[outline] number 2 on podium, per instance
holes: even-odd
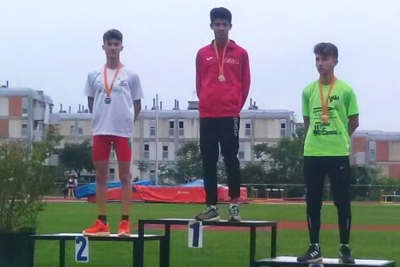
[[[202,222],[189,222],[188,229],[188,246],[194,248],[202,248],[202,238],[203,240],[202,231]]]
[[[88,238],[83,236],[79,236],[75,238],[75,261],[78,262],[89,262],[89,245]]]

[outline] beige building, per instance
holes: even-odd
[[[158,125],[157,122],[157,113],[156,109],[146,110],[142,111],[139,119],[134,126],[133,145],[133,160],[132,173],[133,177],[138,177],[155,179],[156,160],[160,164],[167,165],[175,162],[175,154],[182,144],[190,140],[199,140],[199,115],[197,109],[191,109],[192,101],[190,101],[187,110],[180,110],[177,106],[172,110],[158,110]],[[242,111],[240,123],[240,146],[238,156],[242,163],[250,162],[254,160],[254,155],[252,148],[255,144],[267,142],[271,144],[276,143],[280,138],[291,136],[295,129],[294,112],[287,110],[266,110],[250,109]],[[136,164],[141,161],[148,162],[149,168],[147,172],[140,174]],[[157,124],[158,126],[158,144],[156,141]]]
[[[35,140],[41,140],[45,124],[57,125],[60,133],[63,137],[60,147],[67,143],[79,143],[85,140],[91,140],[92,133],[91,122],[91,115],[81,104],[76,112],[72,112],[70,106],[67,112],[61,106],[58,112],[53,113],[53,103],[50,97],[41,92],[30,89],[0,88],[0,135],[8,139],[31,138]],[[182,144],[190,140],[199,140],[199,121],[196,101],[190,101],[187,109],[180,110],[178,100],[173,110],[163,110],[161,106],[157,113],[156,108],[142,110],[138,120],[133,126],[132,177],[140,177],[144,179],[155,179],[156,164],[172,164],[175,160],[175,154]],[[282,137],[291,135],[295,129],[294,112],[286,110],[260,110],[254,105],[247,110],[242,111],[240,125],[240,146],[238,156],[242,163],[250,162],[254,160],[252,148],[255,144],[266,142],[272,144],[277,142]],[[112,149],[110,156],[110,180],[118,179],[118,171],[115,153]],[[148,163],[149,167],[147,172],[140,173],[136,165],[141,161]],[[155,137],[158,131],[158,138]]]
[[[0,89],[0,137],[9,140],[25,140],[40,141],[44,136],[45,125],[50,123],[50,114],[52,113],[53,103],[52,99],[41,91],[28,88],[9,88],[3,85]]]

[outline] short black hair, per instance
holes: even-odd
[[[314,47],[314,52],[315,54],[319,54],[325,56],[332,56],[336,59],[338,59],[338,48],[334,45],[335,44],[322,42],[317,44]]]
[[[115,39],[121,42],[121,44],[123,40],[123,36],[122,34],[119,30],[115,29],[111,29],[104,33],[103,38],[103,42],[108,41],[112,39]]]
[[[229,24],[231,24],[232,20],[232,15],[230,11],[226,8],[222,7],[216,7],[218,8],[213,8],[210,12],[210,19],[212,24],[216,19],[219,19],[228,20]]]

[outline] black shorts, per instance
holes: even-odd
[[[307,192],[306,195],[307,205],[321,205],[322,202],[325,178],[329,176],[330,186],[335,204],[336,205],[348,205],[350,202],[351,176],[349,158],[349,156],[328,156],[320,157],[304,156],[304,175]]]

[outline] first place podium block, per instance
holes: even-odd
[[[164,237],[166,238],[161,241],[163,249],[160,249],[160,262],[163,267],[170,267],[170,244],[171,226],[175,225],[188,226],[189,240],[193,234],[192,241],[189,241],[189,246],[198,247],[202,247],[201,237],[202,231],[197,234],[195,234],[199,227],[207,226],[226,227],[244,227],[249,229],[250,235],[250,240],[249,249],[250,253],[249,260],[249,266],[253,267],[257,266],[255,257],[256,251],[256,238],[257,228],[264,227],[271,227],[271,237],[270,242],[271,246],[270,251],[270,257],[275,259],[276,255],[277,227],[277,223],[274,221],[254,221],[246,220],[238,222],[230,222],[226,220],[214,221],[202,221],[200,222],[193,219],[167,218],[160,219],[142,219],[138,221],[138,237],[145,236],[145,225],[164,225]],[[197,224],[197,226],[193,227],[191,226]]]
[[[66,241],[75,241],[76,248],[75,251],[75,261],[82,262],[89,262],[89,245],[87,242],[97,241],[96,242],[102,241],[105,242],[127,242],[132,243],[133,247],[132,257],[133,255],[132,264],[133,267],[144,267],[144,241],[160,241],[160,252],[166,249],[161,245],[166,243],[163,242],[164,236],[156,235],[143,235],[139,240],[138,234],[133,234],[128,237],[120,237],[116,234],[112,234],[106,237],[88,237],[84,236],[80,233],[58,233],[56,234],[45,234],[33,235],[32,238],[33,242],[41,240],[42,241],[59,241],[59,267],[65,267],[65,247]],[[34,262],[32,257],[31,266],[32,267]]]

